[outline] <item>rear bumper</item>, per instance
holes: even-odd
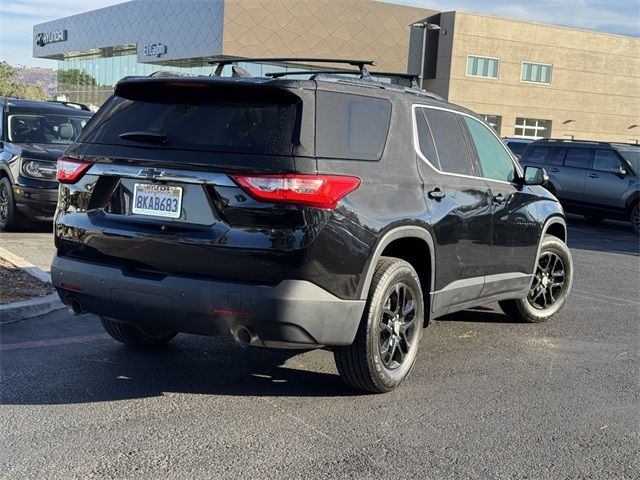
[[[52,220],[57,206],[58,192],[57,188],[55,189],[27,187],[18,185],[14,187],[14,193],[17,210],[25,216],[38,220]]]
[[[251,331],[251,344],[270,347],[302,348],[323,345],[348,345],[353,342],[365,305],[362,300],[342,300],[312,283],[301,280],[285,280],[275,286],[267,286],[236,282],[226,282],[175,276],[152,278],[143,274],[132,276],[124,274],[120,268],[56,256],[51,268],[52,281],[62,301],[68,303],[72,297],[77,299],[85,311],[135,324],[203,335],[231,335],[238,339],[238,332],[244,327]]]

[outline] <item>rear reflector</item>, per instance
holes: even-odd
[[[360,179],[356,177],[341,176],[292,174],[270,175],[252,174],[250,175],[229,175],[235,182],[251,196],[257,200],[279,203],[283,203],[327,209],[334,209],[343,197],[357,189],[360,184]]]
[[[68,157],[59,157],[57,164],[57,180],[61,183],[74,183],[80,179],[86,172],[92,164],[88,162]]]

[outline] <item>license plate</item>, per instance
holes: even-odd
[[[162,217],[167,218],[178,218],[181,216],[182,196],[182,187],[153,184],[140,184],[136,183],[134,186],[134,195],[132,213],[138,214]]]

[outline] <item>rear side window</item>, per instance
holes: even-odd
[[[534,163],[546,163],[550,148],[548,147],[535,147],[531,149],[530,154],[526,157],[526,161]]]
[[[464,120],[469,130],[475,146],[483,173],[484,177],[489,179],[509,182],[513,181],[515,174],[515,168],[511,156],[500,141],[496,137],[489,128],[476,119],[464,116]]]
[[[552,148],[550,157],[548,158],[548,162],[552,165],[563,165],[567,149],[568,148]]]
[[[316,153],[318,157],[345,159],[377,160],[381,158],[387,138],[391,114],[391,105],[388,100],[376,98],[330,92],[318,91],[316,95]]]
[[[440,163],[441,170],[450,173],[466,175],[474,175],[470,154],[464,137],[462,128],[458,120],[458,115],[447,111],[425,108],[424,112],[427,118],[435,143],[438,156]]]
[[[594,153],[593,149],[581,148],[570,148],[567,152],[565,159],[565,166],[572,167],[588,169],[592,168],[593,153]]]
[[[112,98],[106,108],[106,113],[82,136],[81,141],[88,143],[147,146],[222,152],[268,154],[291,154],[296,115],[296,105],[273,99],[254,99],[250,96],[232,95],[207,97],[205,92],[201,99],[181,98],[168,92],[164,99],[134,100],[117,97]],[[137,141],[120,137],[130,132],[140,132],[165,136],[166,141]]]

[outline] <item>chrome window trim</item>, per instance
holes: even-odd
[[[474,176],[447,172],[435,167],[422,153],[419,145],[416,116],[416,110],[419,108],[429,108],[429,109],[445,111],[463,116],[468,117],[478,122],[490,131],[500,143],[511,159],[513,165],[518,177],[522,177],[522,172],[513,155],[509,149],[504,144],[495,131],[491,128],[486,126],[482,122],[472,115],[452,109],[430,105],[422,104],[412,104],[412,111],[413,143],[415,152],[426,164],[440,174],[465,178],[478,179],[510,185],[515,185],[511,182],[492,179],[485,177]],[[437,146],[433,138],[435,150],[437,156]]]

